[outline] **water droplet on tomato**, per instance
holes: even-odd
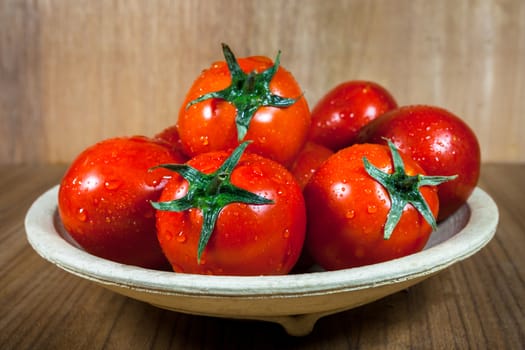
[[[202,145],[207,146],[209,144],[209,140],[208,136],[203,136],[205,135],[201,136],[200,137],[199,139]]]
[[[181,243],[185,243],[187,241],[187,237],[185,233],[182,231],[180,231],[177,235],[177,242]]]
[[[109,179],[104,182],[104,187],[108,190],[115,190],[119,188],[121,186],[122,182],[118,179]]]
[[[283,232],[283,238],[287,239],[288,238],[290,237],[290,231],[289,229],[285,229]]]
[[[355,212],[352,208],[351,210],[348,210],[345,215],[345,216],[347,219],[351,219],[355,217]]]
[[[377,206],[375,205],[368,205],[367,212],[373,214],[371,213],[376,213],[377,211]]]
[[[81,221],[81,222],[85,222],[87,219],[87,213],[85,209],[83,208],[79,208],[77,212],[77,219]]]
[[[254,174],[259,176],[263,176],[264,174],[264,173],[259,166],[255,165],[252,168],[253,175]]]
[[[282,174],[276,174],[272,176],[272,180],[278,184],[289,185],[289,184],[286,178],[282,176],[280,175]]]

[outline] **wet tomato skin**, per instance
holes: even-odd
[[[296,179],[300,187],[304,188],[311,177],[318,167],[330,156],[335,152],[323,146],[308,141],[305,146],[299,154],[290,169],[290,170]]]
[[[305,188],[304,193],[307,209],[308,224],[306,244],[307,251],[319,265],[328,270],[333,270],[361,266],[390,260],[420,251],[426,243],[432,231],[431,227],[412,205],[405,205],[401,219],[389,239],[384,239],[384,225],[391,206],[389,195],[385,188],[364,171],[363,157],[382,170],[389,173],[393,172],[390,152],[386,146],[375,144],[357,144],[339,151],[325,161],[317,170]],[[435,187],[424,187],[419,190],[429,205],[434,216],[437,215],[439,204]],[[401,154],[408,175],[424,174],[423,170],[408,156]]]
[[[409,155],[418,162],[428,175],[458,175],[457,179],[439,185],[438,190],[440,205],[438,221],[444,220],[457,210],[468,198],[476,186],[479,179],[481,156],[480,146],[475,134],[469,126],[457,116],[449,111],[439,107],[424,105],[414,105],[401,107],[386,113],[369,124],[358,135],[359,142],[385,143],[384,137],[390,139],[399,150]]]
[[[232,203],[225,206],[220,213],[213,232],[203,252],[200,263],[197,259],[197,248],[203,219],[201,210],[193,208],[182,212],[166,211],[157,210],[158,239],[175,272],[222,275],[269,275],[286,274],[292,269],[298,259],[304,243],[305,227],[306,223],[304,199],[300,189],[292,175],[281,164],[255,154],[245,153],[232,173],[231,181],[234,185],[274,201],[272,205],[251,205],[239,203]],[[216,171],[228,156],[228,152],[219,151],[200,154],[186,163],[207,174]],[[176,173],[163,190],[159,201],[169,201],[183,197],[188,191],[188,182]]]
[[[161,140],[167,143],[173,147],[176,152],[185,158],[186,161],[189,158],[184,154],[179,134],[177,125],[174,124],[169,126],[157,133],[154,137],[156,139]]]
[[[155,220],[155,211],[151,206],[150,201],[157,200],[171,173],[165,169],[147,170],[162,163],[180,163],[184,159],[166,143],[141,136],[113,138],[101,141],[89,147],[80,153],[72,163],[61,180],[58,198],[59,215],[65,228],[74,240],[88,252],[94,255],[121,263],[150,268],[165,268],[169,266],[161,250],[156,237]]]
[[[328,92],[322,98],[312,109],[312,121],[308,138],[309,140],[335,151],[344,148],[353,144],[361,128],[382,114],[397,107],[397,103],[391,93],[384,87],[374,82],[358,80],[354,80],[341,83]]]
[[[187,107],[188,103],[209,92],[222,90],[231,84],[231,78],[226,62],[222,61],[213,64],[207,69],[203,71],[190,88],[179,112],[178,127],[182,146],[185,153],[192,157],[202,153],[213,151],[233,149],[240,144],[235,123],[236,111],[235,106],[228,102],[217,98],[212,98]],[[270,84],[271,93],[284,97],[299,99],[289,107],[283,108],[263,106],[258,109],[250,123],[248,131],[243,140],[253,140],[248,150],[288,166],[291,164],[304,145],[310,124],[310,112],[307,102],[299,85],[291,73],[280,65]],[[269,58],[262,56],[253,56],[238,59],[239,65],[244,72],[248,73],[254,71],[261,72],[273,66],[274,62]]]

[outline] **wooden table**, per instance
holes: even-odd
[[[311,335],[298,338],[288,336],[279,325],[264,322],[229,320],[170,312],[119,295],[61,270],[39,257],[27,243],[23,223],[27,209],[37,196],[59,182],[65,166],[0,166],[0,349],[165,349],[172,348],[195,349],[207,348],[248,349],[296,348],[319,349],[377,348],[444,349],[459,348],[517,349],[525,347],[525,183],[525,165],[485,164],[483,168],[480,186],[494,198],[500,210],[500,223],[495,238],[476,255],[409,289],[364,306],[320,319]]]

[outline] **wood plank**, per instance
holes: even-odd
[[[37,9],[31,1],[1,1],[0,7],[0,164],[10,162],[16,163],[33,162],[42,162],[46,157],[46,145],[47,137],[43,129],[47,118],[42,114],[41,97],[41,78],[40,73],[41,65],[39,41],[40,35],[40,15]]]

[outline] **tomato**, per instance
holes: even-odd
[[[308,251],[317,263],[325,269],[332,270],[367,265],[400,257],[420,251],[425,245],[434,227],[439,203],[435,185],[449,178],[424,176],[424,172],[417,163],[407,156],[397,152],[394,146],[390,142],[389,147],[376,144],[357,144],[344,149],[329,157],[317,170],[304,190],[308,219],[306,245]]]
[[[333,151],[323,146],[308,141],[294,162],[289,171],[292,173],[301,189],[303,189],[317,169],[327,158],[333,154]],[[303,272],[310,268],[315,262],[304,248],[293,272]]]
[[[479,178],[481,155],[479,143],[475,134],[469,126],[457,116],[442,108],[424,105],[415,105],[402,107],[389,112],[378,118],[362,130],[359,136],[360,142],[384,143],[384,138],[389,138],[403,152],[409,155],[420,164],[428,175],[459,175],[455,180],[441,184],[438,191],[440,204],[438,221],[442,221],[456,211],[468,198],[477,184]]]
[[[301,89],[291,73],[279,66],[279,55],[273,63],[268,57],[256,56],[236,59],[227,46],[222,46],[227,61],[215,62],[197,78],[189,90],[179,113],[178,124],[180,137],[184,151],[191,157],[202,153],[219,150],[226,150],[234,148],[243,140],[252,140],[249,150],[288,166],[301,150],[306,140],[310,122],[310,111]]]
[[[152,204],[158,209],[156,216],[159,242],[175,272],[224,275],[263,275],[286,274],[293,268],[300,254],[304,241],[306,220],[304,199],[301,190],[290,172],[279,163],[255,154],[248,153],[241,155],[247,144],[243,143],[233,153],[218,151],[200,154],[189,160],[185,166],[169,167],[182,175],[175,174],[166,186],[158,202]]]
[[[327,158],[333,154],[333,151],[323,146],[308,141],[305,146],[299,154],[290,169],[290,170],[296,179],[300,187],[304,188],[311,177],[316,170]]]
[[[79,154],[69,167],[61,181],[59,190],[58,203],[59,214],[65,228],[76,242],[88,252],[94,255],[122,263],[151,268],[170,268],[157,241],[155,225],[155,210],[150,206],[150,201],[158,199],[171,173],[163,168],[148,173],[148,169],[161,163],[174,163],[182,161],[180,155],[163,142],[140,136],[107,139],[89,147]]]
[[[164,129],[160,132],[155,135],[154,138],[161,140],[166,142],[172,146],[176,152],[185,157],[186,161],[188,157],[184,154],[183,149],[180,138],[177,125],[176,124],[168,127]]]
[[[311,117],[312,119],[308,139],[335,151],[353,144],[358,133],[361,128],[382,114],[397,107],[396,101],[387,89],[376,83],[368,81],[348,81],[338,85],[328,92],[313,108]]]

